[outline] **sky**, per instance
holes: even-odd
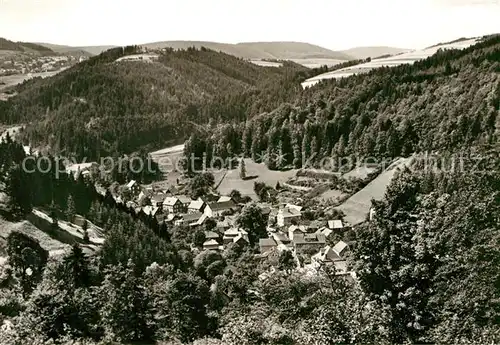
[[[500,0],[251,0],[76,0],[0,0],[0,36],[15,41],[41,42],[77,46],[142,44],[155,41],[182,40],[212,41],[230,43],[264,41],[294,41],[315,44],[334,50],[340,50],[360,46],[388,46],[404,48],[423,48],[436,43],[500,32]]]

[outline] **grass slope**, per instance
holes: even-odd
[[[376,178],[364,188],[349,198],[341,205],[337,208],[344,212],[346,221],[353,225],[356,225],[365,221],[366,217],[369,213],[371,206],[371,200],[381,200],[384,196],[386,190],[393,178],[396,172],[399,169],[410,164],[412,160],[411,158],[401,158],[392,164]]]
[[[373,60],[369,62],[321,74],[317,76],[308,79],[302,83],[302,87],[310,87],[325,79],[336,79],[345,78],[357,74],[367,73],[377,68],[384,67],[392,67],[407,64],[412,64],[417,61],[422,60],[431,56],[438,52],[438,50],[459,49],[465,49],[479,42],[481,38],[474,38],[472,39],[455,41],[450,43],[441,44],[426,48],[421,50],[417,50],[408,52],[394,56]]]

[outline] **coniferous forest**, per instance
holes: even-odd
[[[158,63],[115,62],[118,58],[138,52],[139,47],[115,48],[48,79],[35,79],[18,86],[17,95],[0,104],[0,121],[5,124],[26,124],[19,140],[39,148],[49,167],[44,174],[32,166],[24,167],[27,155],[22,144],[8,137],[0,143],[0,227],[24,222],[35,208],[51,214],[54,229],[58,220],[70,221],[77,214],[104,230],[105,241],[97,252],[88,256],[83,249],[90,243],[77,243],[57,261],[35,238],[13,230],[0,245],[0,253],[9,255],[6,265],[0,265],[0,334],[0,344],[185,344],[208,345],[447,344],[494,344],[500,342],[500,36],[490,36],[468,49],[444,51],[411,65],[380,69],[344,79],[326,81],[303,91],[299,83],[314,73],[292,62],[278,68],[262,68],[233,57],[205,49],[161,52]],[[373,202],[373,218],[354,228],[348,261],[356,275],[340,278],[330,266],[311,276],[294,269],[294,261],[284,252],[273,258],[260,258],[255,240],[262,236],[269,216],[253,204],[246,205],[236,221],[252,241],[231,243],[224,251],[201,250],[196,244],[215,226],[207,222],[198,232],[184,225],[171,225],[116,202],[110,192],[98,194],[93,180],[55,172],[62,152],[91,160],[107,155],[137,154],[146,157],[145,150],[186,141],[185,155],[229,158],[240,154],[258,161],[266,153],[265,163],[272,170],[303,167],[308,160],[313,167],[326,157],[416,157],[412,164],[396,173],[382,200]],[[160,177],[153,175],[113,172],[103,180],[125,182],[135,179],[145,184]],[[451,169],[443,161],[460,153],[461,169]],[[427,151],[439,158],[432,163],[418,159]],[[197,175],[198,180],[213,185],[213,175]],[[278,155],[286,158],[278,162],[272,158]]]

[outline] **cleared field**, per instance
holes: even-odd
[[[333,199],[337,200],[341,200],[343,198],[347,196],[348,195],[339,190],[333,189],[335,190],[329,190],[322,194],[319,198],[320,200],[324,200],[324,201]]]
[[[322,74],[308,79],[300,85],[304,88],[312,86],[325,79],[338,79],[350,76],[356,74],[366,73],[376,68],[385,66],[390,67],[405,64],[412,64],[417,61],[424,59],[435,54],[440,49],[464,49],[477,43],[479,39],[475,38],[473,39],[465,40],[453,43],[436,45],[436,46],[425,48],[426,49],[417,50],[386,58],[373,60],[370,62],[357,65]]]
[[[412,161],[412,158],[401,158],[395,162],[384,171],[364,188],[360,191],[349,198],[341,205],[336,208],[343,211],[346,216],[344,219],[352,225],[356,225],[365,221],[371,207],[371,200],[381,200],[384,196],[386,190],[393,178],[397,170],[408,164]]]
[[[184,144],[169,147],[156,151],[150,153],[153,160],[159,164],[159,169],[163,172],[164,176],[164,181],[154,184],[160,186],[172,184],[175,184],[177,179],[182,176],[180,162],[183,156]]]
[[[253,189],[255,182],[263,182],[270,186],[274,187],[277,182],[284,183],[291,177],[295,177],[297,170],[281,171],[271,171],[263,164],[256,163],[249,159],[245,159],[245,161],[247,176],[258,176],[254,179],[242,180],[239,175],[240,170],[238,168],[231,170],[227,170],[219,171],[214,174],[216,182],[217,184],[225,173],[225,176],[217,189],[221,194],[226,195],[230,193],[233,189],[239,190],[243,196],[248,196],[257,201],[257,197]]]
[[[289,60],[309,68],[317,68],[326,65],[330,67],[334,66],[340,63],[346,62],[347,60],[336,59],[324,58],[295,58]]]
[[[378,169],[374,168],[365,166],[359,166],[361,167],[357,167],[350,171],[342,175],[342,178],[346,179],[355,178],[363,179],[367,178],[370,174],[376,171]]]
[[[260,60],[250,60],[248,61],[256,65],[264,67],[281,67],[283,64],[279,62],[266,61]]]

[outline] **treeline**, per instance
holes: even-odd
[[[500,226],[500,166],[497,149],[480,157],[465,157],[460,160],[461,168],[450,169],[444,162],[450,162],[444,156],[432,165],[427,159],[418,160],[411,170],[402,171],[389,187],[383,201],[375,203],[375,217],[373,221],[358,229],[355,250],[357,261],[356,271],[362,288],[373,300],[380,301],[388,313],[394,343],[402,343],[408,340],[413,343],[494,343],[500,341],[500,329],[498,321],[500,316],[499,300],[500,256],[499,244]]]
[[[117,58],[141,52],[137,46],[111,49],[51,78],[30,80],[17,87],[18,95],[0,103],[0,121],[7,123],[28,123],[21,139],[33,146],[49,147],[53,154],[65,150],[65,154],[75,154],[78,159],[94,159],[106,155],[130,153],[142,148],[146,149],[181,142],[192,132],[210,122],[244,121],[248,115],[269,111],[299,92],[300,88],[296,79],[296,72],[306,68],[290,62],[279,68],[260,67],[232,56],[204,49],[170,50],[160,53],[158,62],[127,61],[115,62]]]
[[[498,132],[500,96],[500,36],[493,36],[470,48],[463,50],[440,51],[433,56],[412,65],[376,69],[369,73],[338,80],[328,80],[306,90],[292,103],[284,103],[274,110],[238,124],[228,124],[210,129],[205,136],[190,136],[185,154],[200,157],[205,152],[210,160],[214,156],[225,158],[233,154],[241,154],[259,161],[265,161],[271,169],[290,167],[301,168],[307,163],[317,163],[327,157],[389,157],[406,156],[414,152],[433,151],[456,151],[471,145],[486,147],[498,145]]]

